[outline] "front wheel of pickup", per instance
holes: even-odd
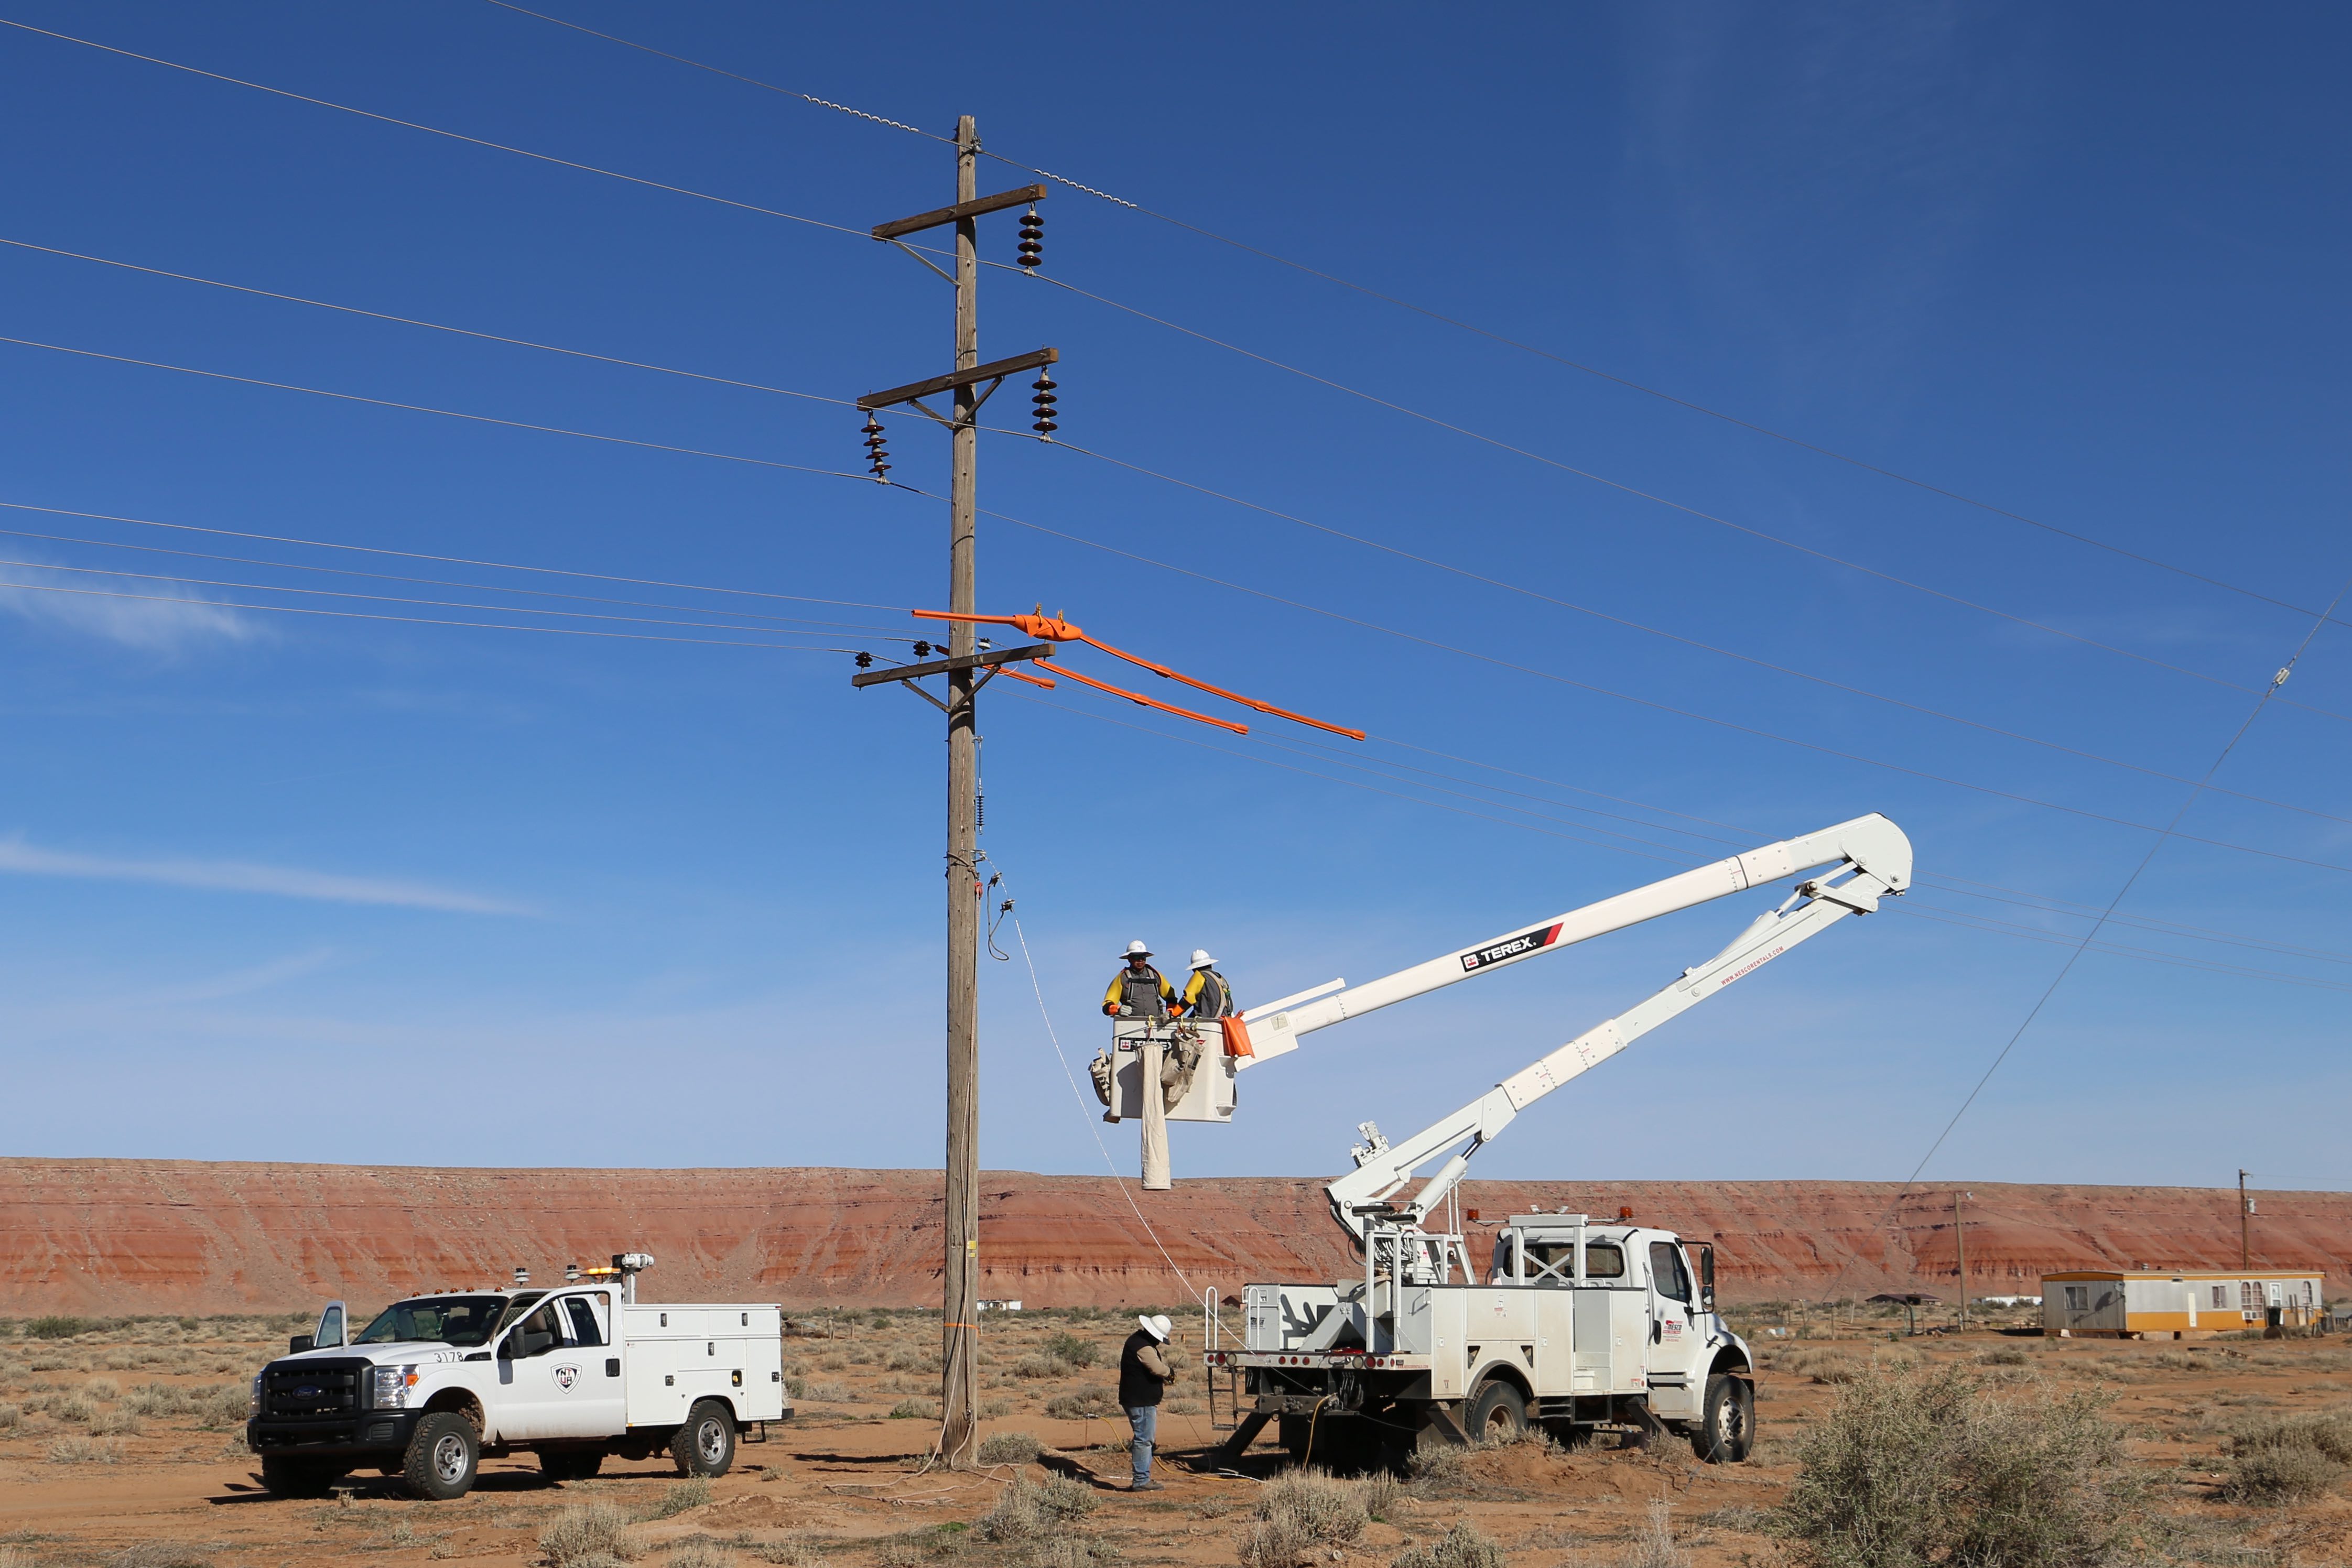
[[[1706,1380],[1702,1422],[1690,1432],[1691,1441],[1698,1458],[1708,1463],[1740,1463],[1748,1458],[1754,1441],[1754,1414],[1752,1385],[1744,1377],[1717,1374]]]
[[[261,1462],[261,1477],[265,1490],[275,1496],[295,1499],[309,1499],[327,1496],[334,1483],[349,1472],[344,1468],[325,1462],[268,1456]]]
[[[446,1501],[463,1496],[473,1485],[478,1471],[479,1438],[473,1426],[464,1416],[448,1410],[428,1413],[418,1422],[405,1453],[402,1473],[407,1486],[418,1498]]]
[[[730,1469],[737,1438],[732,1410],[723,1400],[699,1400],[690,1408],[687,1419],[673,1437],[670,1446],[670,1455],[680,1474],[708,1478],[722,1477]]]

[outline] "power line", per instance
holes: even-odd
[[[2156,831],[2147,824],[1898,764],[1684,708],[1467,649],[1220,579],[1001,513],[986,514],[1027,528],[1417,643],[1642,706],[1894,772],[2014,801],[2147,831]],[[874,484],[869,476],[767,459],[506,419],[226,373],[0,335],[0,341],[115,362],[489,424]],[[2326,869],[2352,871],[2348,866],[2186,834],[2189,841]],[[878,482],[915,496],[929,494],[897,481]]]
[[[584,612],[443,601],[335,590],[173,576],[158,573],[5,559],[0,559],[0,568],[131,579],[142,581],[287,594],[509,614],[580,619],[756,632],[772,636],[834,636],[834,630],[796,631],[786,627],[754,627]]]
[[[446,619],[200,599],[173,595],[152,595],[24,582],[0,581],[0,591],[58,593],[84,597],[158,602],[175,606],[257,612],[321,617],[634,641],[756,648],[848,654],[853,649],[706,638],[688,638],[593,629],[467,622]]]
[[[1523,664],[1214,576],[1003,513],[986,511],[982,514],[1045,535],[1412,643],[1750,736],[1996,798],[2147,832],[2163,831],[2156,826],[1905,766],[1621,692]],[[2170,836],[2189,841],[2321,869],[2352,873],[2352,866],[2175,831]]]
[[[417,585],[457,588],[484,592],[515,594],[628,607],[669,609],[694,613],[719,613],[741,619],[871,633],[896,643],[914,640],[896,633],[898,629],[856,623],[771,615],[763,612],[637,601],[503,585],[365,571],[354,569],[254,558],[0,528],[0,536],[175,557]],[[47,562],[26,562],[29,566],[48,566]],[[195,580],[168,579],[178,582]]]
[[[1884,1228],[1929,1163],[2068,977],[2116,908],[2128,894],[2202,792],[2202,783],[2192,789],[2087,932],[2073,947],[2063,965],[1920,1159],[1875,1228]],[[2315,638],[2352,588],[2352,579],[2347,579],[2311,626],[2272,683],[2257,699],[2207,770],[2207,779],[2219,770],[2268,705],[2272,695],[2288,679]]]
[[[1045,280],[1063,289],[1182,334],[1412,418],[1549,465],[1620,492],[1815,558],[2019,624],[2201,680],[2241,691],[2252,692],[2253,688],[2128,651],[2017,615],[1867,566],[1664,497],[1513,444],[1487,434],[1296,367],[1076,286],[1049,276]],[[777,209],[661,182],[654,181],[574,161],[563,159],[391,116],[218,73],[0,17],[0,24],[39,35],[268,93],[501,152],[744,210],[860,237],[871,237],[861,231]],[[887,124],[898,124],[837,105],[826,104]],[[2308,707],[2294,699],[2280,699],[2298,707]],[[1000,267],[1004,264],[983,262],[984,266]],[[2332,713],[2327,716],[2348,717]]]
[[[782,601],[825,604],[843,607],[904,612],[905,606],[824,598],[664,580],[634,577],[282,536],[46,506],[0,499],[0,508],[265,542],[582,580],[681,590]]]
[[[2186,783],[2185,778],[1864,688],[1620,616],[1170,476],[1075,444],[1056,442],[1067,449],[1124,469],[1435,570],[1650,635],[1934,718],[2168,781]],[[844,407],[854,406],[854,400],[841,399],[411,318],[0,236],[0,244],[158,277],[503,344]],[[2342,822],[2352,820],[2239,791],[2224,791],[2258,802]]]
[[[855,407],[855,400],[825,396],[768,384],[593,352],[333,302],[1,236],[3,246],[215,288],[510,346],[516,346],[578,359],[842,407]]]
[[[559,157],[285,89],[2,17],[0,25],[253,90],[564,168],[596,174],[648,188],[862,238],[871,238],[864,231],[772,208]]]
[[[2053,524],[1757,423],[1398,297],[1003,154],[982,151],[982,156],[1103,200],[1142,215],[1366,297],[1683,409],[1971,507],[2257,601],[2311,616],[2318,612]],[[736,71],[500,0],[488,0],[492,5],[764,90],[936,141],[950,140],[894,120],[777,85]]]
[[[0,342],[218,381],[298,392],[345,402],[437,415],[480,423],[596,441],[614,444],[846,479],[871,486],[877,482],[868,476],[773,460],[513,420],[196,368],[2,335]]]

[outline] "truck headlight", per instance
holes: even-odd
[[[417,1382],[416,1370],[414,1365],[373,1367],[371,1372],[371,1407],[378,1409],[396,1409],[405,1407],[408,1389]]]
[[[261,1399],[264,1374],[257,1374],[252,1380],[248,1394],[247,1420],[257,1419],[261,1415]]]

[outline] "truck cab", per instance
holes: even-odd
[[[329,1303],[312,1334],[299,1336],[252,1380],[247,1444],[261,1459],[264,1486],[283,1496],[317,1496],[358,1468],[400,1476],[421,1497],[451,1499],[470,1490],[480,1457],[533,1451],[551,1479],[577,1479],[594,1475],[607,1454],[642,1459],[667,1449],[681,1473],[717,1476],[730,1467],[738,1434],[791,1414],[782,1371],[781,1310],[772,1303],[636,1304],[609,1279],[552,1289],[430,1292],[394,1302],[353,1333],[343,1302]]]

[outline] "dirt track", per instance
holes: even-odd
[[[1651,1499],[1668,1499],[1677,1535],[1698,1568],[1773,1561],[1759,1519],[1793,1476],[1793,1437],[1828,1406],[1839,1379],[1867,1375],[1873,1355],[1968,1361],[1998,1385],[2103,1388],[2156,1490],[2151,1562],[2328,1564],[2352,1562],[2352,1503],[2341,1492],[2294,1509],[2242,1509],[2213,1500],[2220,1441],[2247,1416],[2352,1404],[2352,1347],[2328,1341],[2168,1343],[2047,1342],[1987,1333],[1891,1342],[1876,1324],[1870,1338],[1763,1339],[1759,1449],[1748,1467],[1701,1467],[1679,1441],[1636,1453],[1520,1445],[1475,1455],[1465,1476],[1402,1501],[1343,1554],[1364,1568],[1387,1563],[1406,1543],[1469,1519],[1521,1567],[1614,1563],[1643,1524]],[[243,1324],[145,1322],[65,1341],[0,1339],[0,1401],[26,1412],[0,1432],[0,1542],[34,1565],[101,1564],[142,1541],[227,1568],[363,1561],[398,1566],[456,1558],[496,1565],[541,1563],[540,1532],[566,1508],[601,1500],[640,1516],[657,1515],[679,1482],[666,1462],[612,1463],[595,1481],[549,1484],[528,1456],[486,1462],[478,1492],[458,1503],[414,1502],[379,1477],[359,1476],[331,1501],[284,1501],[261,1492],[227,1396],[213,1411],[137,1416],[133,1407],[172,1404],[171,1391],[238,1390],[288,1325],[250,1320]],[[874,1565],[1013,1562],[1013,1555],[971,1543],[968,1530],[1015,1473],[1043,1476],[1039,1464],[950,1475],[919,1468],[935,1425],[922,1416],[891,1416],[936,1391],[933,1321],[910,1313],[879,1324],[863,1314],[837,1321],[838,1337],[788,1339],[787,1361],[806,1393],[799,1417],[749,1446],[707,1501],[630,1526],[641,1561],[657,1564],[701,1542],[700,1558]],[[1108,1372],[1046,1353],[1049,1336],[1073,1333],[1106,1358],[1127,1328],[1125,1318],[1029,1314],[992,1322],[984,1375],[988,1432],[1027,1431],[1049,1446],[1048,1461],[1082,1479],[1100,1478],[1099,1505],[1070,1532],[1133,1563],[1232,1564],[1234,1536],[1281,1456],[1262,1447],[1236,1479],[1163,1465],[1164,1492],[1139,1498],[1108,1490],[1127,1470],[1117,1421],[1048,1416],[1045,1406],[1104,1386]],[[1161,1429],[1174,1460],[1211,1441],[1196,1375],[1174,1390]]]

